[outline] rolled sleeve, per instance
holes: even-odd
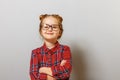
[[[63,60],[64,60],[68,61],[64,64],[66,65],[60,66],[61,65],[56,66],[52,66],[51,68],[53,77],[55,77],[57,79],[65,79],[70,77],[70,75],[72,68],[72,62],[70,48],[69,47],[65,47],[63,55]]]

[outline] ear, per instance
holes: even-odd
[[[61,35],[61,31],[59,31],[59,37]]]
[[[58,39],[59,38],[60,38],[61,35],[61,31],[59,31]]]

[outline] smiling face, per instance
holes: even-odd
[[[59,24],[57,19],[51,16],[47,16],[49,17],[44,18],[41,24],[42,26],[41,31],[40,32],[42,36],[45,40],[56,41],[61,34]]]

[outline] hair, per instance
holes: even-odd
[[[39,28],[39,32],[41,36],[42,34],[41,35],[42,24],[44,19],[51,16],[52,17],[56,19],[57,19],[60,31],[60,37],[59,35],[57,39],[60,39],[62,35],[63,31],[63,27],[62,24],[63,18],[57,14],[43,14],[39,16],[40,23]]]

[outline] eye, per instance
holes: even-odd
[[[57,27],[55,26],[52,27],[55,29],[57,29]]]
[[[49,29],[49,25],[45,24],[44,23],[43,28],[47,29],[48,27]]]
[[[48,28],[48,26],[44,26],[44,28]]]

